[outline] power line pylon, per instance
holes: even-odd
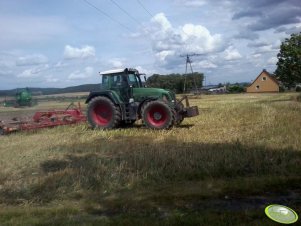
[[[199,93],[199,92],[196,81],[195,76],[193,76],[193,71],[192,64],[191,64],[192,62],[191,57],[194,56],[201,56],[201,54],[197,54],[193,53],[193,54],[180,55],[180,57],[185,57],[186,59],[186,64],[184,78],[185,76],[184,83],[183,91],[185,94],[186,90],[186,81],[187,77],[188,73],[187,75],[187,70],[188,64],[189,64],[194,83],[195,89],[198,95]]]

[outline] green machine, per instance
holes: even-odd
[[[6,97],[4,103],[3,101],[3,106],[6,107],[24,107],[28,106],[29,107],[35,105],[37,102],[32,98],[32,94],[28,88],[24,88],[26,89],[21,89],[17,91],[15,95],[15,99],[8,99],[7,101]]]
[[[174,124],[179,124],[183,121],[185,117],[191,117],[196,116],[199,114],[197,106],[190,107],[187,96],[185,96],[181,99],[177,100],[174,92],[168,90],[157,88],[150,88],[143,86],[140,76],[143,75],[138,72],[138,70],[130,68],[123,69],[120,69],[101,72],[102,80],[100,91],[90,93],[86,101],[88,105],[87,110],[87,118],[89,123],[93,128],[104,129],[110,129],[125,125],[131,125],[137,120],[141,119],[146,127],[153,129],[170,129]],[[186,106],[182,103],[185,99]]]
[[[32,95],[29,89],[27,88],[25,89],[23,89],[17,92],[15,98],[16,98],[16,102],[17,106],[32,106]]]

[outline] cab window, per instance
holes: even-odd
[[[128,74],[128,81],[131,86],[132,84],[132,87],[136,87],[136,88],[140,87],[140,83],[138,78],[136,74]]]
[[[123,76],[119,74],[114,74],[116,75],[102,75],[102,83],[101,85],[102,89],[107,89],[116,88],[120,87],[123,83],[122,78]]]
[[[102,78],[101,89],[105,89],[103,90],[109,89],[109,76],[105,75],[102,75]]]

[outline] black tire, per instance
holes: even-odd
[[[97,96],[90,100],[90,101],[87,108],[87,119],[89,123],[93,128],[100,129],[109,129],[116,128],[120,123],[121,119],[121,115],[119,107],[114,105],[114,104],[109,98],[101,96]]]
[[[175,119],[174,114],[171,108],[165,103],[161,101],[150,101],[152,102],[147,102],[142,108],[142,118],[144,123],[146,127],[153,129],[168,129],[172,127],[174,123]]]

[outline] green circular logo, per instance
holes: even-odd
[[[298,218],[298,216],[296,212],[290,208],[285,206],[274,204],[266,207],[265,210],[266,215],[271,219],[279,223],[286,224],[291,224],[297,222]]]

